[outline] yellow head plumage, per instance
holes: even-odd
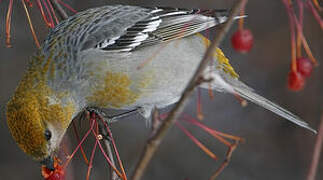
[[[29,97],[27,98],[15,96],[11,99],[7,105],[7,120],[8,126],[13,137],[17,143],[20,148],[27,154],[31,156],[36,160],[40,160],[49,155],[45,133],[46,128],[41,116],[39,107],[39,103],[36,97],[31,94],[28,91],[25,95],[29,94]]]
[[[7,105],[7,122],[11,133],[18,145],[26,154],[30,155],[33,159],[41,161],[50,156],[57,148],[70,122],[75,111],[74,105],[71,100],[63,104],[60,98],[67,98],[52,90],[47,84],[49,74],[51,74],[49,70],[52,63],[50,59],[43,60],[45,58],[41,57],[34,57],[31,62],[28,70]]]

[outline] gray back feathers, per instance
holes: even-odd
[[[91,48],[99,48],[106,51],[121,52],[127,52],[137,48],[181,38],[202,31],[225,21],[226,19],[227,11],[223,10],[202,11],[200,10],[189,10],[173,8],[146,8],[131,6],[115,5],[117,6],[106,6],[90,9],[79,13],[69,18],[61,23],[51,31],[43,46],[44,53],[62,48],[66,51],[68,56],[74,56],[69,58],[75,59],[79,52]]]

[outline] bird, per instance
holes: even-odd
[[[72,120],[87,108],[98,109],[107,109],[131,111],[135,110],[148,120],[154,107],[164,108],[177,102],[205,53],[209,40],[199,33],[205,30],[217,26],[227,21],[229,10],[216,10],[187,9],[167,7],[144,7],[124,5],[107,5],[82,11],[62,21],[50,30],[41,47],[30,59],[25,72],[14,93],[8,101],[6,111],[7,123],[12,136],[20,148],[33,159],[40,162],[50,169],[53,169],[53,155],[58,149],[61,141]],[[203,73],[203,77],[210,78],[210,81],[201,84],[200,86],[222,92],[238,95],[279,115],[290,121],[315,133],[317,132],[300,118],[287,110],[259,95],[251,88],[239,80],[238,76],[219,47],[214,54],[212,61]]]

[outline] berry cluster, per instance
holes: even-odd
[[[286,8],[288,14],[290,26],[291,36],[291,62],[290,71],[288,74],[288,88],[293,91],[299,91],[303,89],[305,85],[306,80],[311,74],[314,65],[317,65],[317,62],[313,55],[305,38],[303,34],[303,16],[304,6],[308,8],[312,12],[314,16],[322,28],[322,21],[319,16],[315,16],[317,12],[312,3],[312,1],[308,0],[306,1],[296,0],[298,11],[298,18],[295,13],[294,8],[295,4],[288,0],[282,0]],[[302,49],[303,47],[308,57],[309,58],[302,56]],[[313,0],[314,4],[318,4],[316,0]],[[317,6],[315,7],[318,9],[321,7]]]
[[[291,38],[291,62],[290,71],[288,74],[288,88],[293,91],[298,91],[303,89],[305,85],[306,78],[310,77],[314,65],[317,65],[317,62],[312,53],[304,35],[303,34],[303,12],[305,6],[311,12],[318,23],[323,30],[323,21],[319,15],[318,11],[323,11],[323,9],[319,4],[317,0],[295,0],[294,2],[290,0],[282,0],[282,1],[286,8],[288,15],[290,24]],[[235,32],[231,38],[231,42],[234,49],[238,52],[242,53],[246,53],[250,51],[253,45],[253,36],[250,30],[243,28],[244,19],[242,17],[239,21],[239,29]],[[307,57],[302,56],[302,48],[306,51]],[[297,4],[298,12],[298,18],[295,13],[294,9]],[[240,15],[244,17],[244,7],[241,11]]]
[[[288,74],[288,87],[289,89],[294,91],[298,91],[303,89],[305,85],[305,82],[306,78],[310,76],[313,69],[313,63],[307,58],[302,57],[296,59],[296,69],[298,70],[294,71],[292,67],[291,70]]]
[[[56,158],[54,160],[54,170],[47,169],[45,166],[42,166],[42,176],[43,176],[45,180],[64,180],[65,178],[65,172],[64,167],[59,164],[60,162],[60,160]]]

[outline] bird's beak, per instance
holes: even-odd
[[[40,162],[41,164],[45,166],[45,167],[51,171],[54,171],[55,170],[54,165],[54,160],[49,154],[49,156],[45,158],[41,161]]]

